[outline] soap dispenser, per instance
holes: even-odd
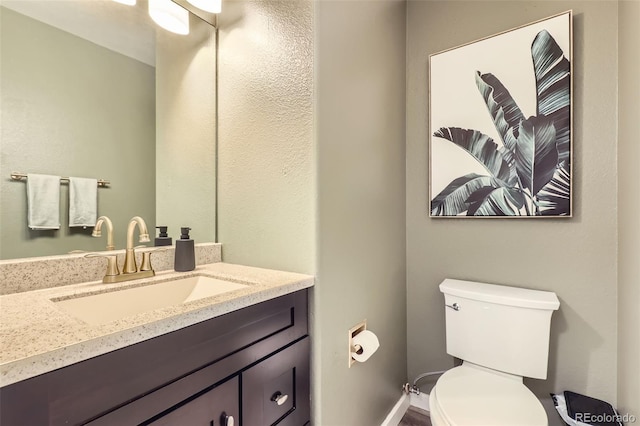
[[[172,239],[171,237],[168,237],[167,231],[168,227],[166,226],[156,226],[157,229],[159,229],[159,233],[158,237],[155,238],[155,242],[154,245],[157,246],[170,246],[173,244]]]
[[[182,227],[180,239],[176,240],[175,249],[174,270],[180,272],[192,271],[195,267],[195,254],[194,241],[190,238],[189,231],[192,229],[188,227]]]

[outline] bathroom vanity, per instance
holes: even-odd
[[[159,425],[210,424],[217,425],[305,425],[310,419],[309,386],[309,340],[307,322],[307,288],[313,285],[313,277],[215,262],[195,272],[229,279],[242,277],[248,287],[188,303],[178,308],[173,307],[131,317],[126,320],[93,325],[85,323],[64,313],[51,318],[51,324],[39,322],[36,313],[32,324],[24,323],[24,336],[18,338],[3,328],[3,353],[6,343],[14,344],[22,339],[26,344],[49,327],[51,331],[67,323],[67,330],[58,330],[60,341],[43,335],[39,349],[31,348],[32,356],[21,360],[9,350],[2,364],[3,386],[9,379],[13,382],[0,389],[0,422],[3,426],[59,424],[119,425],[132,424]],[[11,310],[12,296],[52,302],[52,295],[86,292],[88,286],[99,292],[102,285],[95,283],[2,296],[1,302]],[[48,366],[49,371],[35,375],[35,364]],[[81,334],[105,333],[87,340]],[[172,272],[154,279],[160,280],[177,275]],[[93,357],[92,351],[99,347],[102,354]]]

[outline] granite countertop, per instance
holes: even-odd
[[[314,280],[313,276],[244,266],[219,262],[200,266],[193,271],[181,273],[172,271],[158,272],[155,277],[114,284],[104,284],[98,281],[17,293],[0,296],[0,386],[4,386],[155,337],[212,318],[258,303],[313,286]],[[178,305],[161,308],[98,325],[90,325],[59,308],[52,300],[70,299],[83,295],[105,293],[117,289],[147,285],[195,275],[204,275],[248,285],[244,288]]]

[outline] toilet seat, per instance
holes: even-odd
[[[448,425],[463,426],[545,426],[549,423],[545,411],[539,400],[535,396],[522,382],[521,378],[490,370],[472,364],[466,363],[446,372],[437,382],[430,395],[430,402],[431,418],[434,426]]]

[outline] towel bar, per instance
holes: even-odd
[[[12,172],[10,176],[12,180],[20,180],[25,179],[27,178],[27,174],[16,172]],[[110,181],[101,179],[98,179],[97,183],[99,187],[106,187],[110,185]],[[69,177],[61,177],[60,179],[61,183],[68,183],[69,181]]]

